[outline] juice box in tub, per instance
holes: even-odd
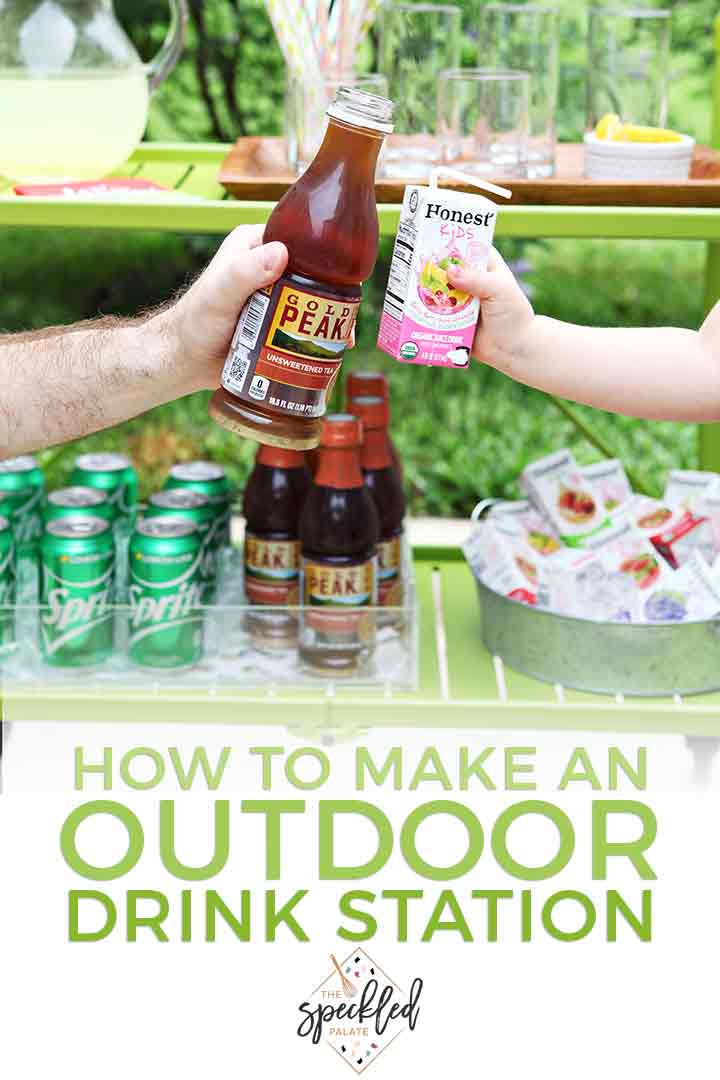
[[[707,516],[711,523],[715,553],[720,552],[720,478],[716,478],[714,482],[706,488],[696,502],[697,511],[701,514]]]
[[[649,538],[657,533],[673,519],[674,513],[672,509],[660,501],[643,495],[634,495],[630,501],[623,507],[623,513],[631,519],[636,528]]]
[[[580,552],[574,552],[575,560],[564,565],[550,566],[544,580],[540,602],[545,606],[589,619],[631,622],[639,620],[641,597],[648,590],[672,574],[646,537],[626,518],[621,518],[609,527],[588,538]]]
[[[582,475],[590,481],[594,489],[602,499],[605,510],[609,512],[616,511],[630,500],[633,494],[631,486],[622,464],[619,460],[609,459],[581,468]]]
[[[718,479],[718,474],[706,471],[686,470],[671,470],[668,474],[663,500],[667,505],[673,508],[681,506],[687,509],[693,507],[697,501]]]
[[[599,530],[610,526],[611,521],[604,507],[602,498],[597,492],[593,482],[583,474],[571,452],[565,449],[527,466],[522,475],[532,501],[550,521],[564,544],[573,547],[583,547],[585,540]]]
[[[488,515],[489,521],[500,523],[506,530],[515,529],[517,534],[536,555],[547,556],[552,555],[561,550],[562,545],[550,521],[535,507],[528,500],[508,501],[499,502],[493,506]]]
[[[653,544],[672,567],[677,569],[683,565],[694,551],[698,551],[711,563],[715,553],[715,544],[712,525],[710,519],[697,511],[685,509],[681,506],[675,512],[667,524],[658,532],[650,537]]]
[[[700,550],[705,558],[711,562],[716,548],[712,522],[707,507],[707,497],[703,500],[698,496],[693,500],[697,506],[696,510],[687,509],[681,501],[674,507],[650,498],[635,495],[624,511],[639,530],[650,540],[657,550],[673,568],[679,568],[694,550]]]
[[[507,528],[499,521],[484,520],[477,525],[463,546],[463,552],[476,577],[497,593],[530,605],[536,605],[538,586],[541,572],[537,555],[528,548],[514,526]]]
[[[406,186],[379,331],[378,347],[397,361],[430,366],[468,368],[479,313],[479,301],[460,289],[454,288],[448,278],[448,268],[456,264],[486,268],[492,245],[498,206],[485,196],[437,188],[437,175],[442,173],[501,196],[510,197],[509,191],[450,170],[435,170],[431,186]]]
[[[669,574],[643,601],[641,612],[642,621],[650,623],[665,622],[682,622],[715,618],[720,610],[720,593],[710,567],[700,553],[695,551],[681,568]]]

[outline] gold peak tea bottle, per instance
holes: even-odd
[[[357,398],[369,396],[382,398],[387,404],[388,410],[388,429],[390,423],[391,407],[389,382],[386,373],[376,370],[356,370],[348,373],[345,382],[346,404],[346,412],[355,414],[354,402]],[[401,485],[403,478],[403,468],[399,453],[388,431],[388,438],[393,464]]]
[[[249,478],[245,492],[243,506],[246,523],[244,550],[245,592],[249,604],[264,607],[264,611],[248,615],[246,622],[255,646],[265,651],[285,648],[297,644],[297,616],[285,609],[299,605],[299,578],[300,556],[299,525],[301,512],[311,480],[304,453],[260,444],[254,470]]]
[[[394,466],[388,433],[389,409],[387,402],[378,396],[359,396],[353,400],[353,412],[362,421],[364,436],[360,457],[360,462],[365,484],[375,502],[380,522],[380,541],[378,547],[378,602],[380,606],[401,607],[404,601],[404,592],[402,576],[402,550],[405,510],[405,500],[402,485]]]
[[[362,670],[372,654],[375,638],[375,614],[371,609],[377,605],[377,547],[380,536],[379,517],[372,497],[364,482],[359,456],[362,439],[362,424],[356,417],[344,413],[327,417],[322,430],[318,468],[300,517],[302,618],[300,656],[306,667],[315,672],[336,675],[353,675]]]
[[[327,398],[338,373],[343,354],[351,342],[361,296],[361,284],[370,276],[377,257],[378,227],[374,179],[378,155],[385,135],[391,131],[392,102],[356,89],[341,87],[328,110],[328,129],[317,155],[303,176],[283,196],[268,220],[263,241],[283,241],[290,252],[287,270],[275,284],[253,294],[244,307],[222,375],[222,383],[210,406],[211,417],[237,434],[268,444],[300,451],[317,447]]]

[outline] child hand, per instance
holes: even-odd
[[[533,309],[510,269],[496,250],[492,248],[487,271],[483,271],[472,267],[448,267],[448,278],[454,287],[466,291],[480,300],[481,312],[473,346],[473,355],[479,361],[497,368],[508,374],[513,374],[513,362],[521,350],[522,342],[534,319]]]

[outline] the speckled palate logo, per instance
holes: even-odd
[[[326,1044],[358,1074],[362,1073],[404,1032],[414,1030],[418,1020],[423,981],[417,976],[406,994],[363,949],[357,949],[340,960],[334,955],[330,956],[331,970],[325,979],[299,1007],[301,1019],[296,1033],[303,1038],[310,1038],[314,1045]]]

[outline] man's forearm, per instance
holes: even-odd
[[[161,311],[147,318],[126,321],[106,319],[65,328],[0,337],[0,457],[8,457],[62,442],[120,423],[148,409],[193,391],[197,386],[184,384],[179,362],[179,343],[174,340],[174,326],[166,311]]]
[[[720,358],[712,339],[716,334],[709,320],[701,332],[675,328],[603,329],[584,327],[536,316],[517,344],[512,356],[501,367],[507,373],[538,389],[609,411],[626,413],[650,419],[668,419],[708,422],[720,419]]]

